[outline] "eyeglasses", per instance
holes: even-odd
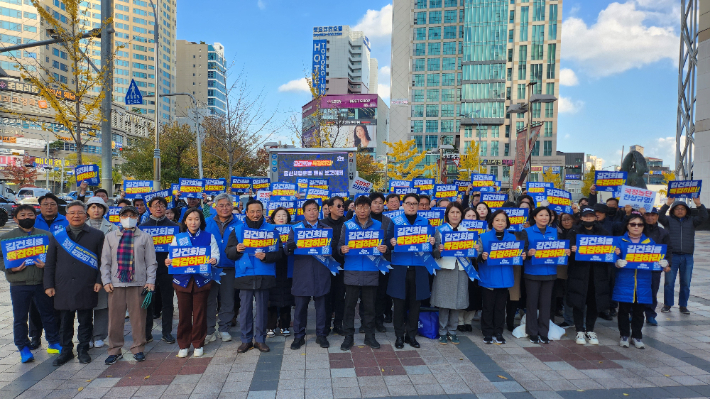
[[[70,216],[83,215],[86,213],[82,211],[78,211],[80,212],[69,212],[65,215]]]
[[[161,209],[166,209],[166,206],[162,204],[155,204],[150,208]]]
[[[642,223],[629,223],[628,226],[631,227],[644,227],[644,224]]]
[[[413,206],[417,206],[419,205],[418,202],[405,202],[404,205]]]
[[[344,208],[344,204],[338,204],[334,205],[334,207],[339,208]]]

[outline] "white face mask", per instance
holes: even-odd
[[[138,219],[134,218],[127,217],[125,218],[121,218],[120,220],[122,227],[127,229],[136,227]]]

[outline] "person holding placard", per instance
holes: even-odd
[[[343,318],[344,312],[345,286],[343,273],[339,273],[331,277],[331,288],[326,301],[326,329],[330,332],[332,321],[332,332],[336,334],[343,335]],[[342,197],[338,196],[334,196],[325,201],[323,208],[329,208],[328,216],[324,216],[321,222],[333,229],[333,238],[331,243],[333,258],[342,266],[345,260],[339,251],[338,251],[341,231],[346,219],[344,216],[345,207],[345,203]]]
[[[456,329],[458,325],[460,312],[469,306],[469,277],[463,265],[457,257],[449,256],[441,257],[445,247],[442,243],[442,236],[444,232],[457,231],[470,231],[467,228],[460,226],[463,214],[463,208],[461,204],[454,202],[447,206],[444,217],[445,223],[435,231],[435,242],[432,254],[441,269],[435,276],[432,284],[431,305],[439,308],[439,343],[445,345],[448,340],[455,344],[459,344]],[[469,262],[470,267],[474,267],[472,259],[460,259]]]
[[[574,324],[572,307],[567,304],[565,299],[567,290],[568,282],[569,268],[575,260],[573,252],[569,257],[567,265],[558,265],[557,279],[553,291],[553,300],[551,312],[553,323],[555,315],[560,313],[563,318],[563,322],[559,326],[564,328]],[[561,240],[568,240],[572,247],[576,242],[577,228],[575,225],[575,218],[572,214],[566,213],[561,213],[559,218],[560,222],[557,228],[558,232],[558,238]]]
[[[375,313],[375,327],[378,332],[386,332],[387,330],[383,323],[392,323],[392,298],[387,293],[387,289],[389,278],[389,273],[381,273],[377,276],[379,280],[375,305],[376,309]],[[388,216],[383,215],[385,198],[382,193],[371,193],[369,197],[371,201],[371,210],[370,217],[375,220],[381,223],[382,229],[386,234],[389,231],[389,227],[392,222]],[[384,256],[386,260],[391,261],[391,252],[387,252]]]
[[[297,246],[293,229],[289,234],[289,238],[286,248],[286,254],[294,257],[294,265],[292,291],[295,301],[294,324],[293,322],[294,339],[290,347],[294,350],[299,350],[305,343],[308,305],[312,297],[314,301],[316,314],[316,343],[322,348],[328,348],[330,344],[327,339],[326,312],[326,299],[331,287],[331,270],[315,257],[311,255],[294,255],[295,250]],[[308,199],[302,205],[303,213],[305,220],[300,222],[293,226],[294,229],[331,229],[318,218],[319,206],[315,199]]]
[[[273,225],[266,222],[263,215],[263,204],[257,200],[250,200],[247,204],[247,217],[244,224],[236,224],[229,237],[225,250],[226,256],[235,263],[234,276],[234,287],[239,290],[240,300],[239,321],[241,332],[241,344],[237,350],[238,353],[244,353],[254,347],[263,352],[269,352],[270,348],[265,344],[268,310],[269,290],[276,286],[276,263],[284,256],[279,236]],[[270,233],[273,238],[249,238],[256,229],[260,234],[267,237]],[[231,295],[233,291],[222,291],[222,296]],[[254,249],[256,243],[265,244],[259,245]],[[228,321],[221,318],[221,322]],[[254,310],[256,304],[256,316]]]
[[[174,308],[173,303],[174,295],[174,291],[172,283],[172,277],[168,272],[168,267],[164,264],[168,256],[168,252],[163,249],[155,252],[157,264],[155,297],[160,297],[160,302],[155,299],[150,304],[146,316],[146,341],[149,342],[153,341],[152,332],[154,321],[155,307],[161,306],[156,310],[160,315],[162,323],[161,328],[162,340],[169,344],[175,343],[175,339],[172,333],[172,327]],[[148,206],[150,210],[150,217],[138,227],[171,227],[179,229],[179,225],[171,220],[167,217],[168,205],[167,200],[163,197],[154,197],[149,200]]]
[[[527,295],[526,302],[526,331],[532,343],[549,344],[548,336],[550,319],[552,292],[557,275],[557,265],[534,265],[531,259],[535,256],[537,243],[541,241],[558,241],[557,230],[549,226],[551,215],[550,209],[544,206],[535,209],[530,213],[530,217],[536,224],[521,231],[518,235],[518,239],[525,242],[525,251],[527,255],[524,265],[524,281]],[[569,255],[571,250],[567,249],[564,254]]]
[[[268,320],[267,323],[267,337],[274,337],[278,326],[282,336],[290,336],[291,322],[291,309],[294,305],[294,298],[291,292],[293,279],[294,257],[288,256],[284,254],[276,263],[275,269],[276,273],[276,282],[274,287],[270,289],[269,294]],[[279,232],[283,251],[288,240],[288,234],[291,230],[291,216],[289,212],[286,208],[280,207],[273,210],[270,216],[271,220]]]
[[[104,290],[100,290],[98,294],[98,303],[94,310],[93,318],[94,316],[92,339],[89,346],[99,348],[103,347],[105,341],[108,336],[108,323],[109,319],[108,302],[108,293]],[[108,221],[104,216],[108,211],[108,207],[101,197],[93,196],[87,202],[87,212],[89,216],[88,224],[92,227],[101,231],[106,234],[117,229],[116,225]]]
[[[481,288],[477,279],[472,281],[469,278],[468,285],[468,303],[467,307],[459,312],[457,331],[465,332],[469,332],[473,331],[472,321],[475,319],[477,313],[482,309],[481,298]],[[464,215],[463,220],[479,220],[478,214],[474,208],[466,208],[464,211]],[[484,230],[488,229],[488,222],[482,221],[486,225]],[[480,193],[476,194],[480,197]]]
[[[198,357],[202,356],[204,352],[203,348],[207,330],[207,321],[206,317],[208,296],[213,282],[212,274],[207,275],[199,274],[173,274],[173,287],[177,295],[179,314],[177,337],[177,341],[180,349],[177,356],[181,358],[187,357],[191,343],[194,348],[193,356]],[[220,249],[213,235],[205,230],[206,226],[203,212],[196,208],[186,209],[181,226],[181,233],[176,235],[170,247],[208,247],[210,254],[209,265],[218,265],[220,257]],[[169,267],[173,264],[169,253],[164,264]]]
[[[489,253],[483,249],[478,259],[480,281],[483,308],[481,318],[481,325],[485,343],[490,344],[494,343],[505,344],[503,333],[506,314],[506,302],[510,289],[514,284],[514,265],[489,265],[488,261]],[[481,248],[489,248],[491,242],[500,241],[516,241],[516,236],[506,230],[510,227],[510,221],[504,210],[500,209],[491,214],[490,230],[480,236]],[[523,261],[527,255],[523,252]]]
[[[393,299],[394,304],[393,321],[396,336],[395,347],[399,349],[403,348],[405,341],[414,348],[421,347],[416,339],[419,319],[419,312],[421,301],[430,297],[429,284],[429,273],[427,269],[432,267],[431,263],[436,264],[431,254],[431,247],[435,242],[434,236],[430,236],[421,246],[428,249],[421,252],[398,252],[394,249],[392,255],[392,268],[390,275],[387,292]],[[412,193],[408,193],[403,197],[404,213],[392,219],[392,223],[386,235],[391,238],[390,243],[393,248],[399,245],[395,236],[395,229],[407,226],[415,226],[426,227],[430,226],[428,220],[418,215],[419,195]]]
[[[30,305],[35,304],[49,343],[47,353],[59,353],[61,349],[59,342],[59,332],[53,304],[51,298],[44,293],[43,282],[45,262],[38,258],[22,261],[19,265],[13,267],[9,265],[10,258],[14,258],[3,245],[0,267],[10,285],[9,289],[13,314],[13,333],[14,343],[20,352],[22,364],[35,360],[31,350],[31,342],[28,338],[28,321]],[[16,239],[31,239],[35,236],[43,236],[48,242],[50,235],[48,231],[35,228],[36,214],[33,206],[28,204],[21,204],[15,209],[13,217],[18,227],[0,236],[0,240],[5,241]],[[28,242],[24,241],[18,247],[25,249]],[[14,259],[16,263],[20,263],[18,259]]]
[[[664,305],[661,312],[669,312],[674,305],[674,290],[676,278],[680,274],[680,286],[678,302],[681,314],[690,314],[687,305],[690,294],[690,287],[694,262],[694,249],[695,229],[708,219],[708,212],[705,206],[701,203],[700,198],[692,198],[697,210],[697,216],[691,215],[691,210],[685,202],[669,198],[667,202],[659,211],[659,221],[669,232],[671,239],[671,248],[673,261],[670,272],[665,274],[664,293]],[[670,216],[665,216],[670,207]]]
[[[365,330],[365,337],[364,344],[378,350],[380,346],[375,337],[375,303],[381,268],[378,268],[378,262],[382,261],[381,254],[387,253],[390,249],[382,242],[386,242],[386,236],[378,240],[377,253],[373,252],[369,255],[354,255],[358,250],[357,246],[351,248],[350,233],[361,231],[365,232],[374,231],[383,234],[382,224],[370,217],[371,207],[371,199],[364,195],[355,200],[355,217],[343,224],[337,248],[344,259],[344,271],[345,297],[343,323],[343,333],[345,337],[340,350],[350,350],[354,344],[354,326],[355,308],[360,297],[362,318],[361,323]],[[362,246],[368,250],[372,245]],[[373,239],[361,238],[366,242]]]
[[[99,267],[104,239],[102,232],[87,225],[86,205],[80,201],[73,201],[67,205],[67,218],[69,225],[64,229],[57,231],[50,239],[44,276],[44,288],[47,295],[54,298],[54,308],[60,311],[60,339],[62,347],[61,353],[53,362],[53,366],[61,366],[74,358],[73,343],[75,314],[79,324],[77,335],[79,342],[77,350],[80,363],[85,364],[92,362],[88,353],[92,332],[93,308],[98,304],[98,292],[102,287]]]
[[[631,344],[640,349],[644,349],[645,345],[642,341],[642,330],[644,322],[645,305],[652,304],[652,270],[625,269],[628,262],[624,258],[625,253],[618,247],[615,254],[622,255],[615,263],[617,270],[612,299],[619,302],[618,319],[618,326],[621,337],[620,346],[628,348]],[[645,235],[646,225],[643,217],[638,213],[634,213],[627,220],[624,227],[625,234],[621,237],[622,244],[656,244],[653,240]],[[657,262],[667,274],[670,270],[667,260],[663,259]],[[630,313],[632,320],[628,320]]]
[[[572,308],[573,318],[576,331],[576,343],[582,345],[588,343],[592,345],[598,345],[599,341],[594,329],[597,318],[600,310],[608,309],[610,302],[610,286],[611,276],[608,263],[602,262],[582,261],[570,256],[568,272],[566,301]],[[582,209],[580,219],[580,228],[576,230],[578,236],[610,236],[612,235],[596,222],[595,211],[591,208],[587,207]],[[571,243],[575,243],[572,247],[573,252],[577,251],[576,238],[569,237]]]
[[[108,357],[105,361],[106,366],[113,364],[122,358],[122,349],[124,342],[125,314],[127,310],[131,320],[133,342],[131,348],[135,360],[140,362],[145,360],[144,349],[146,342],[145,327],[144,323],[148,314],[144,296],[155,289],[157,265],[155,249],[151,235],[137,228],[139,214],[136,208],[127,206],[122,208],[119,214],[122,228],[107,233],[103,246],[101,261],[101,278],[104,290],[108,293],[109,323],[109,344]]]
[[[646,224],[646,232],[647,236],[657,243],[666,245],[668,248],[672,248],[669,231],[665,228],[662,228],[658,222],[659,217],[658,210],[654,207],[650,211],[646,212],[644,208],[638,210],[644,217]],[[657,315],[656,310],[658,304],[657,297],[658,291],[660,287],[660,283],[662,271],[653,271],[652,274],[653,279],[652,284],[652,304],[646,306],[645,312],[647,323],[654,326],[658,325],[656,319]],[[671,251],[668,251],[665,258],[672,266],[672,260],[673,256]]]

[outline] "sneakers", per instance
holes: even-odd
[[[193,357],[199,357],[203,356],[204,352],[204,350],[201,346],[201,348],[197,348],[194,350]]]
[[[20,349],[21,361],[22,363],[26,363],[34,361],[34,357],[29,347],[25,346],[21,351]]]
[[[154,342],[153,341],[154,339],[152,335],[148,336],[146,338],[146,343]]]
[[[173,337],[171,333],[166,333],[168,334],[164,334],[161,339],[164,341],[169,344],[174,344],[176,341],[174,337]]]
[[[528,338],[530,338],[530,342],[534,344],[539,344],[541,343],[539,337],[537,335],[533,335]]]
[[[177,355],[178,358],[186,358],[188,355],[188,350],[187,348],[185,349],[180,349]]]
[[[325,336],[318,336],[316,339],[316,344],[317,344],[322,348],[329,348],[329,342]]]
[[[441,345],[446,345],[448,342],[447,336],[445,335],[440,335],[438,340]]]
[[[502,335],[503,334],[498,334],[500,335],[496,335],[493,339],[493,342],[499,344],[505,344],[506,342],[506,341]]]
[[[597,334],[593,332],[587,332],[586,335],[590,345],[599,345],[599,340],[598,342]]]
[[[283,328],[281,331],[281,335],[286,336],[290,336],[291,333],[289,329],[287,328]]]
[[[670,306],[664,305],[661,310],[662,313],[666,313],[670,312],[671,308]]]
[[[647,324],[651,325],[652,326],[658,326],[658,323],[655,317],[648,317],[647,320]]]
[[[580,331],[576,333],[576,344],[583,345],[584,345],[588,342],[586,340],[586,336],[585,332]]]
[[[630,341],[637,349],[645,349],[645,345],[642,341],[641,339],[637,339],[631,338]]]
[[[123,358],[123,355],[122,354],[118,354],[118,355],[109,355],[105,361],[105,365],[112,365]]]
[[[267,338],[273,338],[275,335],[275,333],[273,329],[267,329],[267,333],[266,334]]]
[[[484,337],[484,343],[487,344],[492,344],[493,342],[493,338],[489,336],[485,336],[487,337]]]
[[[138,362],[142,362],[146,360],[146,357],[144,353],[143,352],[139,352],[139,353],[134,354],[134,359]]]
[[[558,326],[562,328],[566,328],[571,327],[571,325],[565,321],[564,321]]]
[[[51,343],[48,345],[47,352],[47,353],[52,354],[59,354],[61,351],[61,345],[58,343]]]
[[[690,313],[690,312],[687,307],[683,306],[682,305],[679,309],[681,314],[689,315]]]
[[[302,338],[295,338],[290,346],[291,349],[294,350],[299,350],[304,344],[305,346],[305,337],[300,337]]]
[[[204,345],[206,345],[211,342],[215,342],[216,340],[216,332],[211,334],[206,335],[204,342]]]
[[[549,344],[549,340],[548,337],[544,336],[540,336],[539,339],[539,343],[544,344]]]
[[[452,344],[458,345],[460,342],[456,334],[450,334],[448,337]]]
[[[626,337],[622,336],[620,340],[620,346],[625,348],[629,348],[629,337]]]
[[[232,340],[232,336],[227,332],[220,332],[221,339],[223,342],[227,342]]]
[[[364,340],[364,344],[372,348],[373,349],[380,349],[381,345],[379,343],[376,339],[374,334],[367,334]]]
[[[94,342],[94,348],[100,348],[104,346],[105,344],[103,340],[97,340],[95,341]]]
[[[351,335],[347,335],[344,339],[342,344],[341,345],[340,349],[344,351],[348,351],[353,347],[354,343],[354,337]]]
[[[92,341],[89,342],[89,347],[90,349],[94,348],[94,342]]]

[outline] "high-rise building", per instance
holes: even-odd
[[[415,139],[418,149],[431,150],[442,144],[456,145],[464,154],[474,141],[480,143],[480,155],[487,165],[487,173],[495,174],[507,188],[512,173],[510,163],[515,153],[516,133],[526,126],[528,114],[506,114],[509,105],[528,102],[528,83],[535,83],[531,90],[536,99],[546,94],[559,98],[559,82],[562,0],[394,0],[393,9],[391,96],[392,100],[390,141]],[[532,102],[531,107],[533,125],[542,124],[539,137],[532,149],[532,166],[564,166],[564,156],[557,156],[557,103]],[[435,163],[440,155],[429,155],[425,163]],[[540,177],[534,172],[529,180],[535,180]]]
[[[587,159],[585,163],[585,170],[589,170],[593,167],[597,170],[602,170],[604,160],[593,155],[587,155]]]
[[[322,95],[361,94],[377,94],[377,80],[378,65],[377,60],[370,57],[370,43],[364,32],[351,30],[347,25],[337,26],[322,26],[313,28],[313,67],[312,71],[316,76],[318,90]]]
[[[198,108],[208,108],[211,114],[226,114],[226,82],[224,48],[220,43],[208,44],[201,42],[197,43],[184,40],[177,40],[177,59],[176,74],[177,78],[176,93],[191,93],[195,98]],[[180,117],[187,116],[187,110],[194,106],[190,98],[176,98],[176,115]]]

